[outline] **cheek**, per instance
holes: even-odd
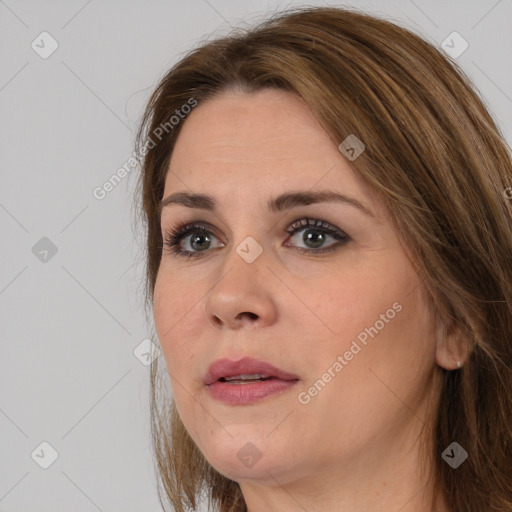
[[[370,416],[376,411],[395,410],[399,413],[404,403],[411,404],[418,403],[426,388],[435,359],[436,343],[433,335],[432,322],[423,292],[419,287],[411,293],[411,286],[384,291],[380,288],[380,298],[368,301],[366,311],[357,315],[356,306],[347,309],[347,315],[342,315],[346,320],[347,330],[343,329],[333,352],[336,357],[331,357],[331,364],[335,361],[338,354],[343,356],[342,378],[337,378],[331,390],[331,398],[335,397],[347,406],[349,410],[358,411],[361,417]],[[357,321],[349,319],[350,310],[356,315]],[[364,317],[366,322],[360,323]]]
[[[186,371],[186,368],[190,366],[190,362],[194,357],[197,347],[193,340],[197,340],[201,330],[202,303],[198,299],[197,293],[192,286],[185,286],[181,283],[174,282],[170,279],[157,277],[154,290],[153,305],[155,327],[169,372],[173,375],[178,375]]]
[[[196,423],[195,396],[197,390],[190,384],[191,371],[194,367],[194,363],[200,356],[197,342],[199,331],[198,326],[200,322],[197,317],[201,311],[200,305],[195,295],[182,289],[182,284],[178,285],[168,280],[156,279],[153,303],[155,326],[171,385],[172,393],[179,416],[186,425],[188,429]]]
[[[396,270],[392,273],[386,272],[381,269],[353,266],[344,271],[334,273],[318,287],[318,293],[315,293],[312,310],[317,316],[317,324],[320,319],[325,327],[325,333],[327,337],[335,336],[340,342],[349,341],[355,336],[379,320],[380,315],[391,309],[390,316],[394,315],[393,304],[398,301],[403,304],[403,299],[406,293],[408,283],[412,284],[412,281],[397,275]]]
[[[320,325],[319,338],[324,338],[327,342],[321,350],[311,353],[312,360],[316,359],[315,368],[320,361],[323,366],[329,360],[333,363],[337,357],[352,349],[354,357],[348,353],[351,367],[360,366],[368,369],[368,365],[376,363],[389,366],[389,374],[400,364],[417,365],[416,357],[423,365],[431,364],[430,358],[434,356],[435,346],[432,330],[432,322],[422,286],[418,286],[421,281],[405,258],[400,255],[380,254],[378,265],[354,265],[333,275],[331,280],[323,282],[317,289],[322,291],[309,297],[312,311],[316,314],[315,325]],[[303,325],[306,330],[313,326]]]
[[[311,430],[322,417],[322,435],[327,439],[326,450],[361,448],[370,439],[378,437],[383,429],[398,428],[410,415],[410,410],[417,410],[429,388],[429,381],[435,358],[435,348],[426,307],[419,288],[411,293],[404,288],[401,295],[398,289],[388,290],[386,294],[379,288],[379,298],[368,296],[363,311],[359,312],[360,304],[355,296],[351,303],[348,296],[338,295],[339,304],[343,303],[345,309],[336,316],[338,320],[336,327],[339,334],[323,341],[320,349],[307,351],[303,356],[310,364],[308,377],[299,400],[304,424]],[[387,322],[379,318],[391,307],[394,312],[386,316]],[[399,302],[402,307],[393,309],[394,302]],[[341,438],[347,440],[348,445],[339,444]],[[423,413],[419,411],[417,416],[422,417]]]

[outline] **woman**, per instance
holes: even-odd
[[[303,8],[281,13],[254,29],[204,44],[177,63],[164,77],[149,100],[138,135],[138,151],[143,158],[140,191],[147,230],[147,293],[174,397],[159,397],[157,358],[152,367],[152,423],[156,459],[165,494],[177,512],[195,508],[203,495],[217,511],[264,511],[512,511],[512,372],[512,245],[512,159],[502,135],[462,71],[426,41],[392,23],[342,8]]]

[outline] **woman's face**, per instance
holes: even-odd
[[[405,254],[383,208],[338,147],[325,132],[299,98],[287,92],[267,89],[256,93],[227,93],[197,106],[184,123],[171,160],[165,184],[164,199],[175,193],[208,195],[210,200],[170,202],[161,211],[162,238],[181,224],[199,224],[174,242],[185,256],[164,248],[154,291],[154,312],[156,325],[180,417],[199,449],[218,471],[239,483],[276,483],[367,474],[404,461],[428,419],[427,401],[435,386],[436,345],[423,285]],[[235,366],[244,357],[270,364],[284,373],[260,366]],[[220,365],[208,381],[209,366],[221,358],[234,362],[234,366]],[[254,380],[231,380],[238,375],[252,375]],[[339,199],[317,196],[320,192],[339,195]],[[306,220],[317,225],[303,226]]]

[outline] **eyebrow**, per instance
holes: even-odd
[[[338,202],[352,206],[358,209],[369,216],[375,218],[375,215],[366,206],[356,199],[336,192],[325,190],[327,191],[303,191],[287,192],[269,200],[267,204],[268,209],[274,213],[285,211],[296,207],[301,206],[324,202]],[[206,210],[215,212],[217,208],[217,203],[214,197],[205,194],[193,193],[182,191],[171,194],[160,201],[157,209],[159,216],[165,207],[175,203],[186,207]]]

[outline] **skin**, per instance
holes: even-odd
[[[452,370],[461,355],[458,345],[439,339],[426,299],[425,289],[401,245],[385,211],[369,188],[330,138],[300,99],[286,91],[264,90],[257,93],[229,92],[197,106],[184,122],[169,167],[163,197],[179,190],[213,195],[220,205],[216,213],[173,204],[162,209],[162,236],[180,223],[205,221],[210,224],[210,245],[191,246],[192,233],[181,240],[182,248],[202,253],[202,258],[186,259],[164,249],[154,291],[154,318],[181,419],[202,453],[220,473],[239,483],[250,511],[378,511],[425,512],[449,510],[441,500],[433,507],[427,502],[428,464],[420,458],[420,436],[428,436],[440,389],[441,366]],[[300,376],[296,387],[252,405],[230,405],[215,400],[201,381],[211,363],[222,357],[236,359],[248,355]],[[333,190],[361,201],[374,214],[374,218],[349,205],[335,202],[312,204],[277,213],[267,211],[267,199],[292,190]],[[354,357],[307,404],[299,403],[298,392],[305,392],[346,352],[364,329],[372,326],[397,302],[403,307]],[[344,231],[351,239],[343,245],[327,235],[322,247],[338,245],[335,251],[314,256],[305,238],[309,229],[303,229],[290,236],[285,229],[302,218],[321,219]],[[235,250],[250,235],[264,250],[250,265]],[[249,441],[257,447],[262,457],[251,467],[246,467],[236,455]]]

